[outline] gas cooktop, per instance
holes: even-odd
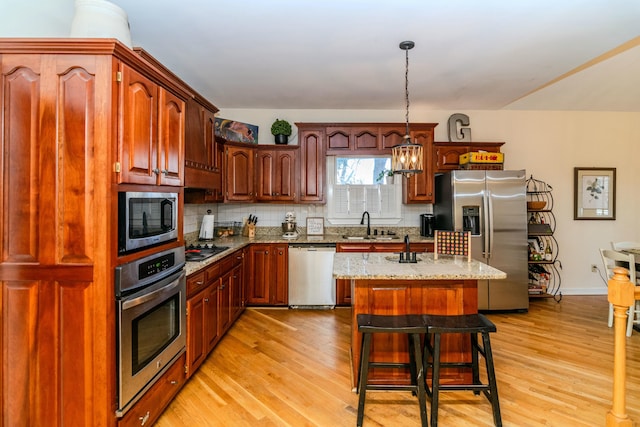
[[[194,245],[190,245],[185,248],[185,261],[199,262],[207,259],[230,248],[229,247],[217,246],[211,243],[201,243]]]

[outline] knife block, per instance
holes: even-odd
[[[243,236],[251,238],[255,238],[255,231],[256,227],[255,224],[246,224],[243,230]]]

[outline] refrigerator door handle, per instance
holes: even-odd
[[[488,259],[490,254],[490,235],[489,233],[490,229],[490,225],[489,198],[489,191],[485,190],[482,197],[483,219],[483,237],[482,241],[483,247],[483,258]]]
[[[485,197],[487,208],[488,208],[487,213],[486,224],[487,222],[486,232],[488,236],[487,252],[486,257],[490,259],[493,251],[494,233],[493,214],[494,216],[493,207],[493,200],[492,195],[490,190],[487,190],[486,199]]]

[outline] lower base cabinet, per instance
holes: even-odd
[[[243,265],[244,257],[242,249],[230,255],[200,271],[189,276],[187,280],[187,377],[191,376],[203,362],[219,341],[239,316],[244,308],[243,291]]]
[[[144,395],[118,422],[118,427],[150,426],[156,421],[185,383],[186,379],[185,367],[186,365],[186,354],[183,354],[159,379]]]
[[[247,275],[247,305],[259,305],[282,306],[288,304],[288,244],[252,244],[249,249]]]

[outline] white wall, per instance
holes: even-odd
[[[576,112],[518,111],[430,111],[410,110],[411,122],[439,123],[435,133],[435,141],[448,141],[447,122],[452,113],[464,113],[470,117],[473,141],[504,141],[505,167],[509,169],[526,169],[528,174],[553,186],[554,210],[557,222],[556,236],[560,250],[562,285],[562,294],[606,294],[606,285],[599,275],[591,272],[590,264],[602,265],[598,249],[609,246],[612,240],[625,240],[640,241],[640,197],[640,126],[640,113]],[[259,144],[273,144],[270,127],[275,118],[285,119],[291,122],[404,122],[404,112],[378,110],[360,111],[338,110],[247,110],[222,108],[218,116],[259,125]],[[617,174],[616,220],[573,220],[574,185],[573,180],[574,167],[615,167]],[[247,213],[253,213],[263,217],[268,225],[277,225],[283,220],[285,210],[297,210],[300,219],[321,214],[322,207],[287,205],[236,205],[218,205],[219,219],[236,219]],[[404,226],[418,226],[418,214],[429,210],[430,206],[403,206]],[[296,141],[296,128],[291,138]]]

